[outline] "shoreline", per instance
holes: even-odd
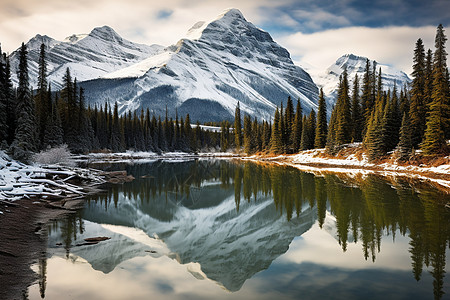
[[[0,299],[26,299],[29,286],[35,284],[39,278],[38,274],[32,270],[31,266],[37,263],[42,258],[46,258],[47,244],[47,227],[50,222],[54,221],[76,212],[74,209],[69,210],[64,208],[52,207],[41,201],[33,201],[29,199],[20,199],[10,203],[0,202],[0,209],[5,212],[0,216],[0,241],[3,241],[0,245],[0,281],[1,285],[0,290]],[[84,199],[82,200],[69,200],[71,203],[71,208],[81,208],[84,204]]]
[[[231,159],[290,166],[306,172],[310,172],[315,174],[328,173],[362,174],[363,175],[371,173],[386,177],[401,176],[430,182],[434,186],[447,193],[450,193],[450,156],[443,158],[444,163],[437,166],[424,165],[420,166],[412,164],[399,164],[386,161],[379,164],[369,163],[363,156],[360,160],[353,153],[343,157],[330,157],[324,155],[324,149],[315,149],[303,151],[297,154],[287,154],[275,156],[271,155],[251,155],[239,154],[228,152],[222,152],[218,153],[210,152],[194,154],[192,153],[176,152],[160,154],[141,152],[91,154],[77,157],[83,161],[91,163],[107,163],[148,162],[156,160],[170,160],[179,161],[187,159],[202,159],[206,158]]]
[[[386,163],[380,164],[371,164],[363,162],[358,163],[354,160],[327,158],[325,162],[321,160],[313,161],[310,159],[303,161],[300,159],[305,155],[301,154],[281,155],[273,157],[262,155],[257,155],[238,158],[244,161],[250,161],[287,166],[293,167],[302,171],[309,172],[319,176],[325,173],[346,174],[352,176],[357,175],[362,175],[375,174],[386,178],[393,177],[404,177],[427,182],[432,186],[450,195],[450,164],[444,164],[438,167],[422,167],[411,165],[399,165]]]

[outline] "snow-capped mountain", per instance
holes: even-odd
[[[151,46],[133,43],[122,38],[111,28],[107,26],[102,27],[95,28],[88,34],[82,34],[69,36],[63,41],[59,41],[47,36],[37,35],[27,42],[30,83],[34,89],[37,87],[37,77],[40,48],[42,43],[46,44],[48,80],[52,85],[55,91],[61,87],[62,79],[66,71],[66,68],[70,68],[72,78],[76,77],[78,81],[83,81],[98,78],[115,71],[129,66],[143,60],[150,56],[161,52],[165,47],[157,45],[151,45]],[[13,83],[17,85],[17,77],[16,72],[19,62],[19,51],[15,50],[10,56]]]
[[[236,208],[234,187],[217,193],[220,182],[210,181],[199,191],[202,195],[195,205],[185,205],[172,201],[171,196],[167,201],[164,195],[149,202],[137,198],[133,199],[120,194],[116,207],[105,210],[103,203],[93,203],[84,212],[85,225],[83,234],[77,235],[74,245],[82,243],[85,237],[106,236],[112,238],[95,246],[79,246],[71,248],[71,253],[83,258],[91,264],[93,268],[109,273],[120,263],[133,257],[150,255],[156,258],[165,255],[175,259],[181,264],[186,265],[198,264],[201,268],[194,274],[214,281],[230,291],[238,291],[247,280],[260,271],[268,268],[275,259],[286,252],[294,238],[301,235],[312,227],[317,218],[317,208],[306,203],[299,215],[288,221],[285,214],[281,214],[277,209],[272,197],[259,196],[257,202],[242,201],[238,212]],[[49,238],[51,246],[65,239],[56,231]],[[111,225],[121,225],[122,229]]]
[[[180,40],[177,44],[167,47],[164,52],[157,54],[129,67],[104,75],[102,79],[88,81],[83,85],[86,90],[86,98],[91,103],[102,104],[106,101],[118,101],[121,112],[147,107],[157,115],[164,114],[166,107],[171,115],[175,115],[175,109],[182,115],[189,113],[192,120],[208,121],[228,119],[233,119],[235,108],[239,100],[242,112],[260,118],[269,119],[273,116],[276,106],[286,101],[289,95],[295,100],[300,98],[305,113],[317,108],[318,90],[308,73],[293,64],[288,51],[273,41],[270,34],[256,27],[245,19],[239,10],[231,8],[210,22],[198,22],[188,32],[186,38]]]
[[[348,73],[348,77],[351,89],[355,75],[357,74],[360,81],[360,87],[365,71],[367,57],[358,56],[351,54],[347,54],[342,56],[324,72],[314,76],[314,81],[319,88],[323,88],[324,94],[327,100],[327,104],[334,105],[337,95],[337,91],[339,83],[339,77],[346,67]],[[408,85],[412,80],[405,73],[390,66],[378,63],[377,64],[377,73],[381,67],[383,88],[385,90],[392,90],[396,84],[398,90],[402,89],[404,85]]]

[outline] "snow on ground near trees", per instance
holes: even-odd
[[[413,165],[403,166],[394,161],[393,162],[378,164],[370,163],[364,154],[360,160],[355,154],[351,154],[344,158],[334,158],[324,156],[325,149],[316,149],[312,150],[307,150],[295,155],[281,155],[264,160],[278,161],[282,164],[286,164],[305,171],[330,171],[340,173],[345,173],[349,175],[356,174],[366,174],[376,172],[381,175],[387,176],[406,175],[420,179],[426,179],[437,183],[447,188],[450,188],[450,180],[431,178],[426,174],[433,173],[439,175],[450,175],[450,156],[445,157],[447,163],[436,167],[423,165],[417,166]],[[258,159],[255,155],[252,158]],[[358,146],[358,144],[349,146]]]
[[[51,198],[53,199],[84,195],[83,190],[84,189],[66,182],[72,178],[75,177],[98,183],[103,183],[104,181],[92,171],[78,168],[71,168],[54,165],[42,166],[37,166],[27,165],[13,160],[7,155],[0,150],[0,201],[8,200],[12,201],[24,198],[37,198],[44,199]]]

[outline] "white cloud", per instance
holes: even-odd
[[[238,0],[219,1],[201,0],[170,0],[160,1],[134,0],[102,0],[92,1],[84,0],[72,1],[46,0],[31,2],[27,0],[2,0],[0,4],[0,34],[3,51],[11,52],[20,46],[21,41],[26,42],[38,33],[48,35],[56,39],[61,40],[74,33],[89,33],[94,27],[108,25],[112,27],[125,38],[137,42],[148,44],[154,43],[168,45],[176,43],[180,38],[184,36],[188,29],[198,21],[206,21],[214,18],[225,9],[236,7],[240,9],[249,21],[257,23],[268,17],[261,13],[261,7],[269,8],[278,7],[292,1],[288,0],[281,1],[259,0],[242,1]],[[159,17],[163,11],[169,11],[173,13],[165,18]]]
[[[372,28],[362,27],[350,27],[330,30],[309,34],[299,33],[276,37],[276,40],[290,51],[291,55],[297,64],[302,65],[310,65],[319,70],[324,70],[332,64],[338,58],[342,55],[350,53],[376,60],[380,63],[391,65],[409,74],[411,73],[413,52],[418,38],[422,38],[424,42],[426,49],[431,48],[434,52],[434,45],[435,27],[429,26],[416,28],[414,27],[397,27]]]

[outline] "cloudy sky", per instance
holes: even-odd
[[[374,59],[381,63],[385,63],[411,73],[412,55],[416,39],[422,38],[427,48],[434,49],[434,36],[437,25],[441,23],[446,27],[450,24],[450,0],[245,0],[118,0],[0,0],[0,40],[3,51],[11,52],[17,48],[22,41],[27,41],[37,33],[44,34],[60,40],[74,33],[89,33],[94,27],[108,25],[112,27],[123,37],[131,41],[149,44],[171,45],[183,37],[188,29],[199,20],[207,21],[213,19],[227,8],[237,8],[241,10],[248,21],[269,32],[277,42],[287,48],[296,63],[307,68],[325,69],[343,54],[352,53]]]

